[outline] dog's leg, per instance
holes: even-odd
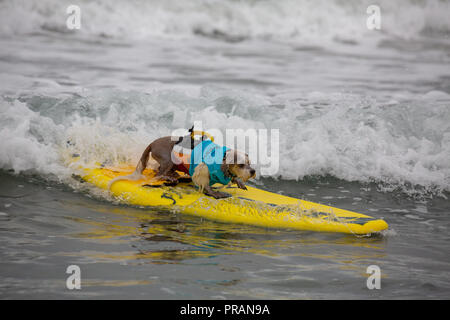
[[[175,170],[175,165],[172,161],[172,150],[175,143],[170,136],[166,137],[160,138],[151,143],[152,147],[151,150],[152,158],[159,164],[159,168],[154,178],[154,179],[167,180],[169,183],[174,184],[178,183],[179,176]],[[146,159],[148,162],[148,157],[139,163],[142,164]],[[144,156],[140,159],[144,158]]]
[[[192,176],[192,182],[199,187],[199,191],[202,192],[207,195],[210,196],[214,197],[215,199],[226,198],[231,196],[230,194],[218,191],[212,189],[209,184],[210,180],[210,176],[208,168],[206,164],[205,163],[201,163],[196,167]]]
[[[231,197],[231,195],[227,193],[219,191],[214,190],[208,185],[206,188],[205,186],[204,193],[207,195],[212,197],[216,199],[226,198]]]
[[[173,169],[157,175],[155,178],[160,180],[164,180],[167,181],[163,184],[173,186],[178,184],[179,182],[180,175]]]
[[[237,184],[237,185],[240,189],[247,190],[247,187],[245,185],[239,178],[235,177],[232,180],[232,182]]]
[[[192,180],[197,187],[198,185],[199,191],[203,193],[206,187],[209,186],[210,179],[209,176],[209,171],[207,165],[204,163],[200,163],[195,169],[193,174],[192,176]]]
[[[157,179],[166,180],[171,183],[177,183],[179,176],[177,172],[176,174],[174,163],[173,165],[172,161],[168,161],[165,159],[158,159],[160,164],[160,166],[158,172],[155,177]]]
[[[152,144],[150,144],[144,151],[136,167],[135,172],[137,174],[143,175],[142,174],[143,172],[146,168],[149,158],[152,147]]]

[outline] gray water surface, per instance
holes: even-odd
[[[89,298],[154,299],[446,299],[450,290],[448,249],[449,207],[448,201],[438,199],[424,203],[377,192],[359,184],[332,180],[313,183],[299,183],[264,181],[265,187],[293,195],[299,196],[315,192],[306,199],[361,212],[365,211],[376,217],[386,219],[391,229],[386,236],[360,237],[349,235],[269,229],[231,224],[225,224],[180,214],[110,204],[87,194],[77,193],[63,186],[50,186],[41,181],[23,177],[15,177],[2,171],[0,182],[1,227],[0,232],[0,296],[9,299],[85,299]],[[66,270],[69,265],[78,265],[81,270],[81,290],[69,290],[66,286]],[[381,289],[369,290],[366,285],[369,265],[378,265],[381,270]]]

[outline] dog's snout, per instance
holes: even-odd
[[[255,174],[255,170],[252,168],[250,171],[251,175],[254,175]]]

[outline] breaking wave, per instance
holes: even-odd
[[[80,153],[86,162],[104,161],[136,163],[142,151],[151,140],[170,133],[176,128],[189,128],[194,121],[203,121],[204,129],[249,128],[280,129],[280,161],[278,173],[273,176],[285,179],[301,179],[307,176],[323,176],[330,175],[349,181],[378,182],[385,186],[400,187],[407,191],[414,191],[417,185],[428,192],[450,191],[450,111],[448,107],[450,96],[442,92],[431,92],[411,100],[394,100],[382,103],[355,95],[337,93],[333,94],[314,92],[305,97],[307,103],[273,101],[265,97],[233,90],[227,90],[205,85],[197,94],[170,90],[160,90],[153,93],[126,92],[115,90],[105,90],[59,98],[29,95],[18,98],[2,98],[0,102],[0,168],[17,172],[30,172],[62,179],[70,177],[70,172],[61,157],[61,151],[70,147],[70,152]]]

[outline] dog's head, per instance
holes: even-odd
[[[256,173],[254,169],[251,167],[248,155],[244,153],[240,152],[236,150],[227,150],[222,167],[222,171],[238,178],[244,182],[254,177]]]

